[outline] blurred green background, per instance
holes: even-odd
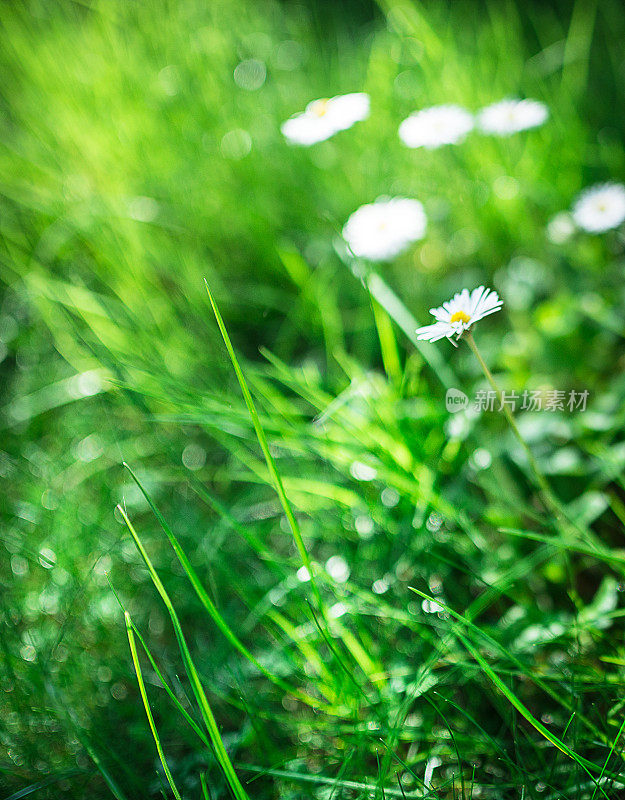
[[[623,603],[625,284],[622,232],[573,235],[563,243],[548,235],[548,224],[586,185],[625,177],[625,10],[617,0],[562,2],[246,2],[242,0],[123,2],[7,2],[1,11],[0,181],[0,460],[2,525],[0,571],[0,788],[2,797],[161,797],[169,792],[139,695],[117,592],[184,707],[197,718],[169,620],[115,506],[124,503],[172,596],[233,763],[252,798],[355,797],[418,796],[424,777],[435,797],[618,797],[624,672]],[[485,385],[467,347],[434,349],[448,372],[431,369],[401,329],[429,322],[428,310],[465,286],[494,286],[505,301],[504,312],[482,324],[476,338],[502,385],[514,390],[543,387],[591,391],[586,414],[525,415],[519,423],[554,489],[589,535],[588,542],[565,541],[543,513],[502,415],[450,418],[440,377],[469,392]],[[397,138],[397,125],[416,108],[455,102],[473,111],[507,96],[531,96],[549,105],[547,124],[500,140],[472,133],[463,144],[432,151],[406,149]],[[352,211],[382,194],[419,198],[429,215],[426,238],[379,269],[378,294],[338,255],[337,234]],[[183,797],[229,797],[214,755],[185,724],[142,653],[150,702],[173,775]],[[244,368],[328,607],[332,642],[308,606],[311,595],[205,292],[208,280]],[[354,90],[371,94],[371,118],[309,149],[290,146],[280,134],[280,124],[312,100]],[[177,535],[224,621],[267,670],[319,699],[316,712],[270,681],[223,636],[201,605],[142,494],[120,464],[129,462]],[[557,748],[513,705],[455,633],[454,617],[422,604],[412,585],[474,620],[463,634],[540,724],[607,773],[603,778]]]

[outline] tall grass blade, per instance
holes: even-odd
[[[234,795],[237,800],[249,800],[248,796],[243,787],[235,771],[222,739],[214,716],[191,655],[175,609],[168,594],[131,522],[123,508],[118,504],[117,508],[130,532],[135,544],[147,567],[151,578],[169,614],[176,636],[185,667],[186,672],[189,679],[213,747],[218,762]]]
[[[447,389],[460,385],[448,363],[443,357],[438,349],[429,343],[418,340],[415,332],[419,326],[418,322],[385,281],[377,273],[373,272],[367,277],[367,287],[371,295],[396,323],[415,347],[436,376]]]
[[[453,632],[475,659],[485,673],[511,704],[532,726],[552,744],[578,764],[596,784],[595,779],[590,771],[591,769],[600,772],[601,768],[596,764],[572,751],[568,746],[550,731],[538,720],[532,714],[522,702],[509,688],[494,671],[472,643],[456,627]],[[412,587],[408,587],[414,592],[424,599],[438,603],[442,608],[453,616],[457,621],[471,629],[475,627],[447,605]]]
[[[160,739],[149,703],[146,690],[133,632],[133,627],[129,613],[125,611],[125,620],[130,649],[141,696],[150,728],[153,736],[158,754],[166,777],[176,800],[182,800],[168,765]]]
[[[302,563],[307,569],[311,577],[311,586],[319,608],[323,608],[321,597],[314,577],[312,565],[302,536],[300,527],[287,496],[273,457],[255,405],[246,380],[238,360],[222,317],[208,285],[205,280],[206,289],[216,320],[247,406],[262,451],[270,474],[293,535]]]
[[[228,642],[248,660],[266,677],[275,684],[304,703],[314,708],[319,708],[324,705],[321,701],[293,687],[262,665],[236,635],[224,619],[209,596],[200,579],[175,535],[151,497],[128,464],[124,462],[125,467],[142,493],[159,522],[173,549],[198,598]]]

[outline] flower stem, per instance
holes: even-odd
[[[545,477],[542,473],[529,447],[525,441],[510,410],[505,403],[503,395],[496,383],[493,376],[481,355],[470,331],[466,331],[463,336],[479,363],[489,383],[495,392],[500,404],[500,408],[503,412],[515,436],[525,452],[534,480],[540,492],[543,502],[548,510],[552,511],[560,521],[568,521],[566,514],[559,501],[553,493]]]

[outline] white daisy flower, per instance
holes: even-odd
[[[537,127],[541,125],[547,120],[549,113],[547,106],[543,103],[532,99],[506,99],[483,108],[478,117],[478,125],[483,132],[501,136],[506,136],[521,131]]]
[[[575,202],[572,212],[573,219],[578,226],[589,233],[599,233],[618,227],[625,219],[625,186],[617,183],[605,183],[591,187],[580,194]]]
[[[476,322],[488,315],[499,311],[503,303],[496,292],[481,286],[470,292],[465,288],[450,300],[444,303],[441,307],[430,309],[430,313],[436,318],[436,323],[417,329],[418,339],[434,342],[446,337],[451,341],[454,335],[457,341],[464,332],[469,330]]]
[[[422,204],[414,199],[397,197],[392,199],[380,198],[372,203],[366,204],[357,209],[349,218],[343,229],[343,236],[355,256],[375,261],[383,261],[392,259],[414,242],[424,237],[427,221]]]
[[[399,136],[406,146],[413,148],[424,147],[428,149],[433,149],[448,144],[454,144],[463,141],[474,126],[474,118],[468,111],[458,105],[441,105],[424,109],[414,113],[401,123],[399,129]]]
[[[296,114],[282,124],[281,130],[286,139],[295,144],[308,146],[327,139],[339,131],[347,129],[357,122],[365,119],[369,116],[370,104],[369,94],[363,93],[351,93],[330,98],[317,99],[308,104],[304,112]]]

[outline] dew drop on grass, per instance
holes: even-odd
[[[128,692],[127,688],[124,684],[120,682],[116,682],[110,689],[111,694],[114,699],[120,701],[126,699]]]
[[[174,65],[168,65],[160,70],[158,77],[159,83],[163,92],[168,96],[174,97],[178,93],[180,86],[180,77],[178,68]]]
[[[249,59],[240,62],[234,70],[234,82],[241,88],[247,91],[254,91],[260,89],[266,81],[266,67],[264,62],[256,59]]]
[[[46,589],[39,594],[39,606],[41,611],[46,614],[53,615],[59,612],[59,592],[55,589]]]
[[[101,558],[100,557],[94,566],[93,571],[96,575],[105,576],[109,572],[112,566],[112,559],[110,555],[104,554]]]
[[[42,547],[39,552],[39,561],[42,567],[46,569],[51,569],[55,565],[56,561],[56,554],[51,548],[47,547]]]
[[[310,581],[311,578],[309,570],[306,566],[301,566],[297,571],[296,576],[299,581],[304,583]]]
[[[495,195],[502,200],[510,200],[516,197],[519,192],[519,184],[517,180],[510,176],[503,175],[496,178],[493,184],[493,190]]]
[[[48,510],[56,510],[59,504],[57,498],[51,490],[47,489],[42,493],[41,502],[42,506]]]
[[[304,49],[300,43],[294,40],[285,40],[276,46],[273,56],[273,61],[276,67],[281,70],[290,71],[298,69],[304,62],[306,54]]]
[[[296,711],[298,706],[297,701],[292,696],[287,694],[282,699],[282,705],[287,711],[292,712]]]
[[[30,662],[34,662],[36,658],[36,652],[34,647],[29,644],[24,644],[20,649],[20,654],[22,658],[26,661]]]
[[[198,471],[205,465],[206,459],[206,451],[200,446],[194,443],[190,443],[183,450],[181,459],[184,466],[191,471]]]
[[[371,466],[359,461],[354,461],[350,468],[350,472],[355,479],[361,481],[366,482],[374,480],[377,475],[377,470]]]
[[[97,669],[97,677],[100,682],[107,683],[111,681],[112,677],[112,672],[110,668],[106,666],[102,666]]]
[[[25,558],[20,555],[13,555],[10,561],[12,573],[16,576],[21,577],[27,574],[29,570],[28,562]]]
[[[252,146],[252,140],[250,135],[245,129],[234,129],[229,131],[222,137],[220,145],[220,150],[223,156],[231,160],[240,160],[250,153]]]
[[[346,582],[350,574],[350,570],[349,566],[343,557],[339,555],[335,555],[330,557],[326,563],[326,570],[333,579],[339,583],[343,583]]]
[[[563,244],[567,242],[575,232],[575,226],[569,212],[562,212],[555,215],[549,222],[547,226],[547,235],[549,240],[555,244]]]
[[[392,487],[387,487],[382,491],[381,496],[381,500],[384,506],[388,508],[394,507],[398,504],[400,499],[400,495],[398,491]]]
[[[489,451],[483,448],[477,448],[473,453],[471,459],[471,465],[476,469],[480,470],[487,469],[492,464],[492,457]]]
[[[444,610],[442,606],[438,602],[427,599],[422,600],[422,608],[425,613],[438,613]]]
[[[68,385],[68,393],[76,399],[83,397],[93,396],[102,390],[102,379],[97,370],[91,370],[86,372],[73,376]]]
[[[268,597],[269,600],[272,605],[280,606],[284,604],[285,600],[285,595],[284,590],[280,587],[276,587],[270,591]]]
[[[337,619],[344,615],[348,610],[347,606],[343,602],[339,602],[331,606],[329,610],[329,614],[331,618]]]
[[[357,532],[362,539],[366,540],[372,538],[374,531],[374,522],[372,518],[365,514],[360,514],[355,518],[354,523]]]
[[[4,343],[9,343],[16,337],[19,331],[19,327],[17,322],[12,316],[6,315],[0,315],[0,341]]]
[[[432,512],[429,516],[426,522],[426,527],[428,531],[433,532],[439,531],[444,521],[442,516],[436,512]]]
[[[141,222],[151,222],[157,217],[159,210],[159,204],[155,199],[147,196],[138,196],[131,198],[128,202],[128,214],[131,219]]]
[[[89,462],[94,460],[104,453],[104,448],[101,438],[96,434],[90,434],[75,445],[72,450],[72,455],[78,460],[85,462]]]

